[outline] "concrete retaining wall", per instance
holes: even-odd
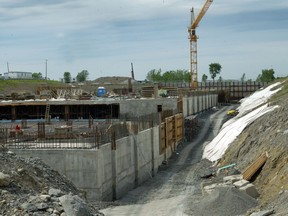
[[[81,149],[22,149],[14,149],[13,151],[17,154],[24,157],[39,157],[54,169],[63,174],[75,184],[79,188],[85,191],[88,200],[106,200],[108,201],[122,197],[127,191],[136,187],[155,175],[157,173],[159,165],[167,158],[171,156],[173,152],[173,148],[167,148],[164,153],[160,156],[159,137],[159,126],[143,131],[138,134],[123,138],[116,141],[116,149],[112,151],[111,143],[103,145],[98,149],[85,150]],[[217,104],[217,95],[197,95],[199,96],[183,98],[183,109],[184,117],[201,111],[209,108]]]
[[[97,149],[86,150],[80,149],[71,150],[55,149],[23,149],[25,150],[16,149],[12,150],[17,154],[23,157],[38,157],[53,168],[64,175],[74,183],[79,188],[85,191],[88,200],[108,200],[117,199],[121,197],[128,191],[136,187],[150,178],[158,171],[158,167],[162,162],[162,157],[159,153],[159,126],[143,131],[139,134],[123,138],[116,141],[116,150],[112,150],[110,143],[104,145]]]
[[[120,115],[125,115],[131,117],[147,115],[153,113],[158,112],[158,106],[162,106],[162,110],[177,110],[177,98],[158,98],[154,99],[144,99],[138,100],[140,99],[134,100],[129,100],[129,102],[126,101],[120,102]]]
[[[217,105],[218,101],[218,94],[208,93],[207,94],[197,95],[189,97],[183,97],[183,113],[184,117],[186,117],[211,108]]]

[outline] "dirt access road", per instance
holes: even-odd
[[[188,207],[189,203],[194,199],[198,199],[201,194],[201,190],[200,186],[201,180],[199,176],[200,175],[205,173],[210,165],[207,161],[201,161],[202,156],[203,144],[208,141],[212,140],[220,130],[222,123],[227,111],[233,107],[231,106],[226,106],[218,109],[210,110],[199,115],[199,121],[202,126],[196,139],[192,142],[179,145],[177,151],[168,162],[168,164],[160,168],[155,177],[150,179],[141,186],[127,193],[126,196],[114,203],[115,206],[100,210],[102,212],[107,216],[137,216],[145,216],[149,215],[166,216],[179,216],[192,215]]]

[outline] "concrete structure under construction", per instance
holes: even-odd
[[[0,120],[44,119],[47,105],[50,106],[49,114],[52,120],[54,118],[65,120],[82,119],[87,119],[91,118],[96,119],[104,119],[119,118],[123,116],[127,118],[132,117],[137,117],[146,115],[157,112],[161,112],[167,110],[171,110],[175,113],[179,112],[183,112],[186,116],[199,110],[201,110],[205,107],[209,107],[209,104],[213,103],[213,104],[217,103],[217,95],[207,93],[199,94],[192,97],[175,98],[164,98],[122,99],[118,98],[114,99],[104,98],[99,98],[96,100],[58,100],[54,99],[50,100],[37,100],[15,101],[4,101],[0,102]],[[189,106],[193,103],[192,107]]]
[[[177,110],[177,98],[162,98],[160,99],[130,99],[128,100],[112,99],[84,100],[52,100],[48,101],[44,100],[18,101],[6,101],[0,103],[0,120],[10,120],[33,119],[41,119],[45,118],[46,107],[49,103],[50,109],[50,115],[52,119],[56,117],[63,120],[76,119],[87,119],[91,118],[96,119],[118,118],[123,115],[128,116],[140,116],[162,111],[167,110]]]
[[[48,146],[42,141],[37,148],[37,143],[24,140],[26,143],[21,144],[18,138],[17,143],[7,144],[10,149],[20,156],[29,157],[39,157],[50,166],[67,177],[79,188],[85,191],[86,195],[89,200],[114,200],[120,198],[128,191],[136,187],[156,174],[159,166],[171,156],[183,138],[183,117],[198,113],[213,107],[217,105],[217,94],[202,93],[188,97],[177,98],[115,100],[81,101],[50,101],[53,115],[58,114],[65,118],[76,118],[80,114],[87,118],[90,116],[103,118],[105,117],[116,118],[122,116],[130,118],[156,113],[165,113],[165,111],[172,110],[174,116],[169,116],[160,122],[155,121],[150,128],[142,130],[138,130],[118,139],[113,136],[113,131],[111,138],[104,144],[98,145],[93,145],[85,150],[80,142],[75,148],[68,148],[62,147],[66,140],[62,139],[59,144],[54,145],[55,147]],[[17,119],[33,112],[37,111],[34,118],[43,117],[43,112],[46,105],[47,101],[32,101],[30,102],[10,102],[5,105],[1,104],[0,109],[5,109],[10,115]],[[178,115],[180,115],[180,119],[176,120]],[[64,114],[60,114],[63,110]]]

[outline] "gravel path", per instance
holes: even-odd
[[[188,206],[191,202],[191,199],[198,199],[201,194],[200,184],[201,182],[200,173],[206,172],[209,167],[211,164],[206,161],[201,161],[203,146],[204,143],[211,140],[218,132],[228,110],[231,109],[231,106],[227,106],[219,109],[210,110],[199,115],[199,121],[202,125],[202,128],[197,137],[193,142],[180,144],[176,152],[169,160],[167,165],[160,168],[156,176],[146,182],[141,186],[127,193],[126,196],[114,203],[115,206],[100,210],[107,216],[120,215],[130,216],[135,215],[139,216],[150,215],[165,216],[169,215],[173,216],[192,215]],[[205,166],[207,169],[203,169]]]

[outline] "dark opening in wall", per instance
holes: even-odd
[[[158,112],[162,112],[162,105],[157,105],[157,110]]]

